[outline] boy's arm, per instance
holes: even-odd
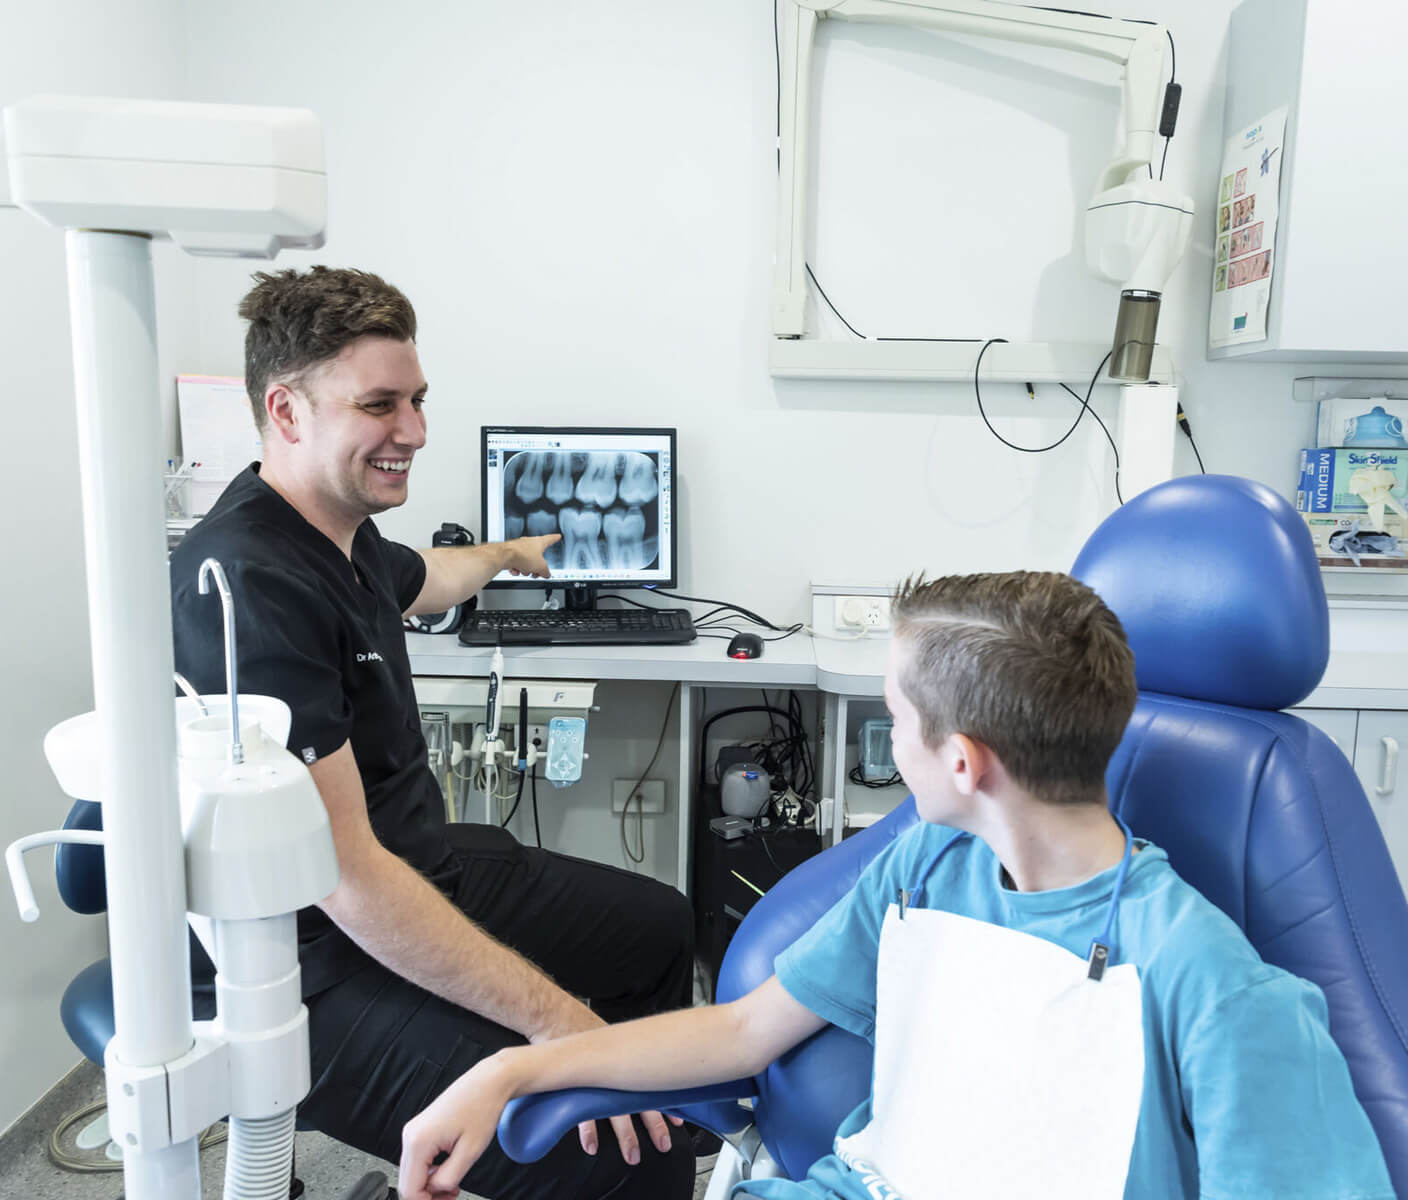
[[[728,1005],[690,1008],[566,1037],[552,1042],[504,1050],[477,1064],[404,1128],[398,1188],[405,1200],[454,1196],[463,1177],[493,1139],[502,1108],[516,1096],[579,1086],[640,1090],[693,1087],[753,1075],[786,1050],[822,1028],[826,1022],[790,996],[774,976],[748,995]],[[433,1163],[441,1153],[449,1155],[438,1168]]]
[[[1178,1063],[1185,1111],[1193,1130],[1198,1162],[1200,1196],[1261,1195],[1286,1200],[1389,1200],[1394,1194],[1373,1128],[1355,1095],[1346,1061],[1330,1036],[1324,995],[1310,983],[1277,970],[1226,999],[1192,1027]]]

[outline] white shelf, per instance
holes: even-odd
[[[804,339],[772,339],[769,354],[770,373],[777,378],[971,382],[981,345],[982,341],[831,341]],[[1045,343],[1001,342],[991,344],[983,356],[981,380],[991,382],[1088,384],[1094,368],[1111,349],[1108,343]],[[1155,349],[1149,382],[1174,383],[1174,364],[1170,351],[1161,345]],[[1119,384],[1102,371],[1100,384]]]

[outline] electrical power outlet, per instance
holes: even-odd
[[[633,814],[638,810],[645,814],[662,814],[665,810],[665,793],[663,781],[647,779],[639,783],[634,779],[615,779],[613,783],[612,814],[620,814],[624,809],[628,799],[631,799],[631,810]],[[639,804],[633,799],[637,794],[640,798]]]
[[[865,631],[888,631],[890,627],[890,598],[886,596],[835,596],[834,619],[837,628]]]

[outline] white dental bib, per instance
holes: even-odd
[[[876,1042],[871,1122],[836,1145],[836,1155],[868,1180],[872,1194],[914,1200],[981,1200],[1017,1198],[1121,1200],[1141,1106],[1144,1066],[1142,995],[1137,968],[1131,963],[1108,967],[1098,981],[1089,977],[1088,961],[1045,939],[952,913],[891,904],[883,923],[877,968]]]

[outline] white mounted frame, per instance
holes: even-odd
[[[1161,116],[1166,35],[1164,26],[1057,12],[986,0],[782,0],[779,39],[780,158],[776,255],[771,303],[772,343],[769,368],[776,377],[801,378],[971,380],[977,351],[972,344],[947,342],[829,341],[805,337],[805,243],[809,213],[806,186],[812,130],[810,124],[814,48],[818,22],[823,19],[892,24],[990,37],[1072,50],[1118,63],[1124,68],[1123,101],[1124,144],[1100,175],[1097,193],[1122,184],[1132,170],[1151,165]],[[995,343],[984,358],[984,379],[1053,382],[1082,378],[1107,347],[1094,343]],[[1173,382],[1173,359],[1164,347],[1156,348],[1150,381]]]

